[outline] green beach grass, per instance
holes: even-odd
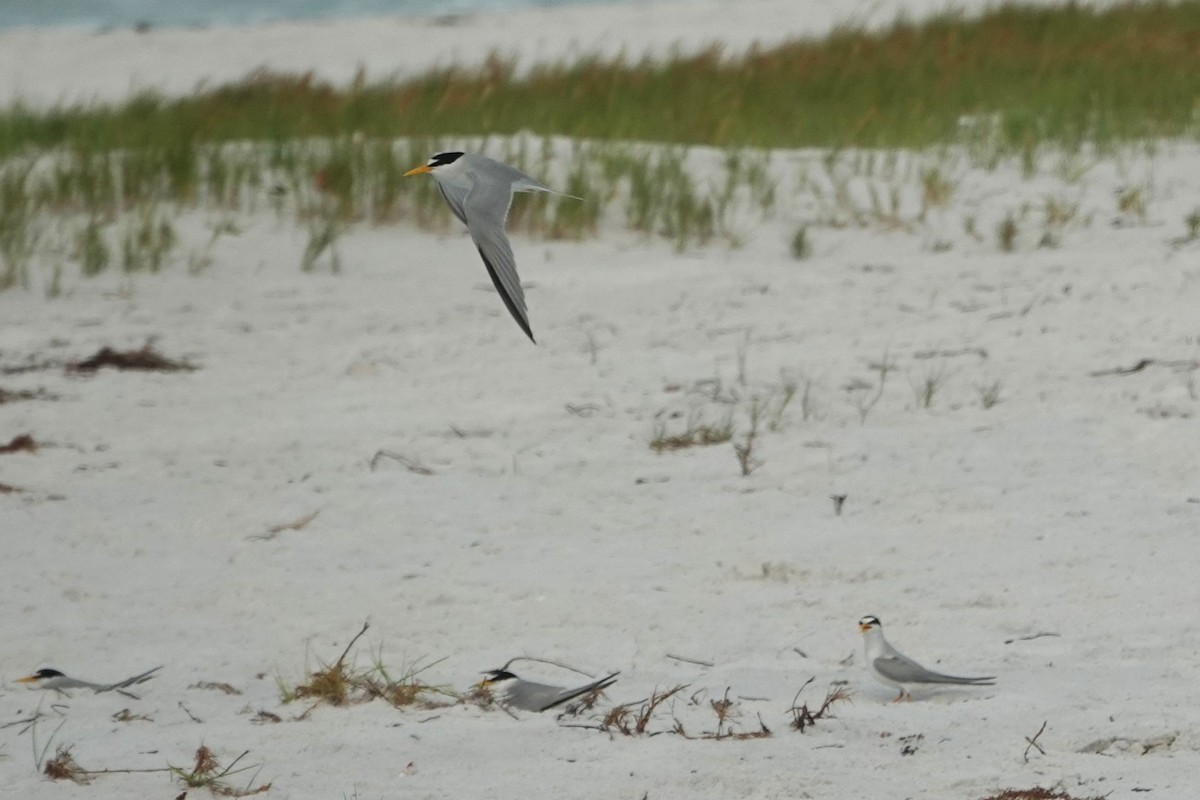
[[[31,264],[44,252],[53,253],[56,292],[63,259],[76,262],[85,276],[118,266],[126,272],[156,272],[180,257],[173,217],[189,207],[225,215],[185,257],[190,271],[203,270],[216,239],[238,229],[232,216],[271,208],[310,233],[301,268],[339,267],[338,237],[354,223],[386,224],[400,220],[426,228],[447,229],[452,222],[432,181],[402,178],[404,171],[442,149],[475,148],[544,178],[584,201],[540,195],[513,205],[509,229],[550,238],[587,238],[608,218],[637,233],[667,238],[679,250],[713,241],[741,244],[746,209],[759,218],[775,215],[782,175],[771,166],[771,149],[811,147],[827,153],[821,173],[798,177],[818,216],[802,222],[790,249],[800,259],[809,251],[808,223],[875,225],[909,231],[955,193],[949,174],[962,154],[987,170],[1014,156],[1031,177],[1043,153],[1104,152],[1160,139],[1195,137],[1200,119],[1200,2],[1148,2],[1097,9],[1071,4],[1049,9],[1007,4],[976,17],[947,14],[916,23],[901,20],[880,31],[843,28],[820,40],[803,40],[737,54],[716,51],[643,60],[587,60],[517,69],[495,57],[478,67],[441,69],[400,80],[335,87],[305,75],[258,73],[234,83],[174,99],[144,93],[121,104],[0,109],[0,288],[30,284]],[[714,169],[698,173],[686,165],[694,145],[716,147]],[[904,153],[935,153],[915,177],[895,173]],[[905,213],[901,183],[920,182],[920,209]],[[866,201],[851,186],[866,177]]]
[[[444,68],[404,80],[333,87],[305,75],[261,74],[188,97],[166,99],[144,94],[122,105],[61,108],[44,112],[12,107],[0,114],[0,157],[26,148],[70,145],[95,150],[154,146],[183,158],[194,143],[356,135],[376,137],[506,134],[524,130],[579,138],[761,147],[921,147],[958,137],[965,119],[993,119],[1005,143],[1018,148],[1031,138],[1067,143],[1179,135],[1194,131],[1200,110],[1200,2],[1122,4],[1102,11],[1072,3],[1055,9],[1005,5],[976,18],[945,14],[919,23],[899,21],[880,33],[844,28],[827,37],[737,54],[709,50],[695,55],[643,60],[591,60],[538,66],[523,74],[496,57],[477,68]]]

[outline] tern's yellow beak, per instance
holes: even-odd
[[[38,680],[38,676],[34,675],[29,675],[15,680],[14,683],[34,683]]]
[[[864,633],[870,630],[871,626],[867,624],[860,624],[860,632]]]
[[[486,689],[494,682],[490,679],[486,678],[477,683],[475,688],[482,689]]]
[[[403,174],[404,177],[431,172],[431,168],[427,165],[422,165],[409,170]]]

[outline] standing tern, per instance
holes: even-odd
[[[535,343],[511,246],[505,232],[505,225],[514,192],[541,192],[581,199],[549,188],[536,179],[509,165],[480,155],[453,151],[435,154],[426,164],[407,171],[404,175],[431,174],[451,211],[466,226],[496,288],[510,313],[527,336]]]
[[[90,689],[97,693],[116,691],[126,694],[122,690],[128,687],[140,684],[151,679],[162,666],[159,666],[116,683],[106,684],[91,682],[73,678],[53,668],[43,668],[30,675],[17,679],[16,683],[28,684],[32,687],[64,693],[69,689],[83,688]]]
[[[973,677],[964,677],[948,675],[929,670],[902,654],[885,639],[880,621],[877,617],[868,615],[860,619],[859,627],[864,636],[866,664],[869,670],[878,681],[900,692],[894,702],[912,698],[910,687],[935,684],[970,685],[974,686],[993,685],[995,676]]]
[[[503,706],[516,708],[528,711],[541,712],[554,708],[590,692],[602,690],[615,683],[618,673],[613,673],[600,679],[579,687],[569,688],[532,682],[520,678],[504,669],[487,671],[487,677],[478,685],[498,694],[498,698]]]

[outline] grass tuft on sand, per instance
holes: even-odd
[[[241,81],[173,100],[145,93],[121,105],[60,108],[44,112],[16,105],[0,114],[0,158],[28,148],[66,147],[91,152],[152,148],[167,154],[168,172],[187,172],[203,143],[355,135],[368,138],[509,134],[524,131],[581,138],[763,147],[921,147],[965,136],[992,136],[1016,151],[1034,142],[1101,142],[1194,133],[1200,92],[1200,3],[1123,3],[1102,9],[1073,2],[1052,8],[1005,4],[974,18],[951,12],[918,22],[900,19],[881,32],[846,26],[821,39],[803,39],[733,55],[714,47],[699,53],[658,58],[581,59],[519,70],[495,55],[477,67],[449,66],[404,79],[370,82],[362,74],[348,87],[334,87],[309,75],[258,71]]]

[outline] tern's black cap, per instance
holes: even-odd
[[[460,151],[446,152],[438,153],[431,157],[427,165],[429,167],[443,166],[455,162],[465,154]]]

